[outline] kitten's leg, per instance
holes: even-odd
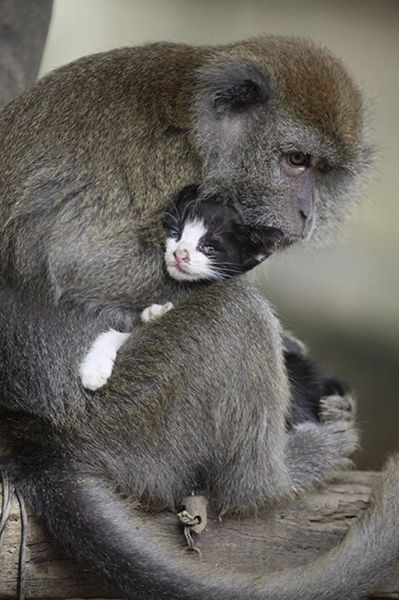
[[[79,368],[81,380],[84,387],[91,390],[95,390],[103,386],[107,381],[111,375],[115,359],[118,351],[128,338],[130,334],[119,332],[113,329],[109,329],[108,331],[101,334],[97,337],[93,344],[81,363]]]
[[[141,322],[147,323],[159,318],[164,314],[170,311],[174,306],[172,302],[168,302],[164,304],[153,304],[146,308],[141,314]]]

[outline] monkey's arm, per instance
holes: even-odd
[[[283,357],[280,327],[265,298],[238,280],[231,280],[207,288],[194,295],[161,318],[134,331],[128,343],[120,353],[110,383],[104,390],[107,405],[122,405],[119,389],[132,390],[139,397],[145,394],[146,404],[158,403],[173,390],[173,410],[168,406],[168,450],[162,450],[166,457],[170,451],[170,460],[176,462],[175,456],[182,455],[191,460],[193,444],[197,449],[207,440],[212,439],[212,465],[206,470],[206,485],[218,510],[257,508],[289,494],[291,490],[319,481],[333,469],[346,466],[357,440],[352,419],[343,424],[338,417],[336,423],[318,422],[286,432],[286,422],[289,411],[290,389]],[[148,396],[149,380],[159,396]],[[159,406],[151,410],[158,412],[166,409]],[[138,377],[145,377],[138,387]],[[160,445],[159,429],[156,434]],[[180,423],[175,429],[173,422]]]
[[[126,342],[129,337],[129,333],[119,332],[112,328],[107,331],[100,334],[95,340],[90,349],[79,366],[79,370],[82,384],[85,388],[93,391],[101,387],[106,384],[111,375],[116,357],[119,350]],[[158,304],[153,304],[146,308],[141,314],[141,321],[147,323],[160,317],[174,307],[170,301],[162,305]]]

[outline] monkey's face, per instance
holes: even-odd
[[[271,228],[280,231],[281,245],[316,237],[324,239],[329,231],[334,231],[350,212],[347,200],[364,176],[370,154],[363,131],[363,108],[360,93],[339,62],[321,49],[303,41],[272,38],[246,42],[236,57],[234,46],[202,71],[199,80],[201,93],[194,112],[195,140],[205,164],[205,180],[200,190],[201,195],[224,194],[233,199],[246,226],[267,235]]]

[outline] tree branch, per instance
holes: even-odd
[[[353,523],[368,507],[372,487],[378,483],[380,474],[368,472],[348,472],[337,475],[326,488],[308,495],[286,508],[279,508],[271,514],[249,519],[227,518],[220,522],[215,518],[210,518],[207,530],[196,539],[196,544],[202,549],[202,563],[212,565],[217,564],[226,570],[251,576],[305,563],[319,556],[340,541]],[[70,561],[37,521],[30,517],[30,530],[28,546],[30,558],[27,565],[28,595],[30,599],[117,598],[117,593],[103,585],[87,569]],[[148,513],[139,511],[143,524],[154,538],[160,540],[170,555],[181,561],[183,569],[185,561],[199,561],[198,555],[185,551],[184,537],[175,515],[168,513]],[[20,535],[20,517],[16,501],[5,534],[4,545],[0,558],[0,598],[15,598],[15,593]],[[399,560],[396,570],[373,598],[399,599]]]

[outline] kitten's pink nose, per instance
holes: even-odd
[[[182,262],[187,262],[189,257],[188,252],[186,249],[176,249],[174,253],[174,257],[175,257],[177,265],[178,265]]]

